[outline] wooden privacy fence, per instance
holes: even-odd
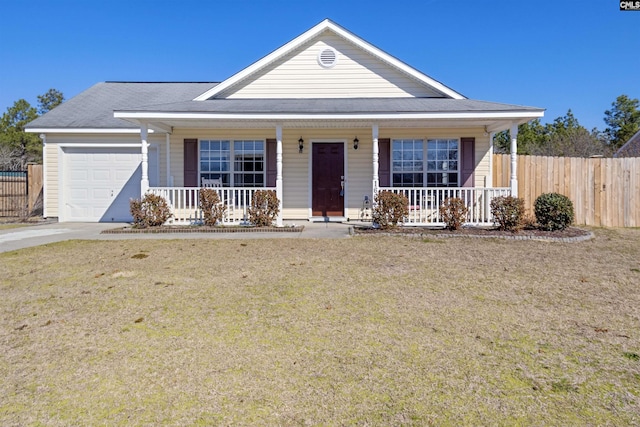
[[[28,171],[0,171],[0,217],[26,218],[34,214],[39,214],[42,207],[42,190],[43,186],[42,165],[28,165]]]
[[[519,197],[523,198],[528,213],[533,214],[533,207],[535,200],[540,194],[554,192],[566,195],[573,202],[575,213],[575,224],[580,225],[619,227],[640,227],[640,158],[572,158],[519,155],[517,165],[518,187]],[[493,159],[493,185],[497,187],[509,186],[510,176],[510,154],[494,154]]]

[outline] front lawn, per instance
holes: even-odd
[[[577,244],[489,239],[428,239],[387,236],[361,236],[338,240],[176,240],[74,241],[0,254],[0,425],[600,425],[638,425],[640,416],[640,229],[595,231],[596,239]]]

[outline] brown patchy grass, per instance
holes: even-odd
[[[341,240],[188,240],[74,241],[0,255],[0,425],[218,425],[638,425],[640,418],[640,230],[595,230],[596,240],[573,244],[475,239],[424,239],[370,236]]]

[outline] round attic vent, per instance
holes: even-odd
[[[330,68],[336,65],[337,61],[337,53],[335,49],[331,48],[324,48],[319,52],[318,57],[318,61],[321,66],[326,68]]]

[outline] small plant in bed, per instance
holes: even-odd
[[[524,226],[525,212],[524,203],[523,199],[510,196],[504,196],[500,197],[497,197],[491,200],[491,213],[500,230],[513,232],[521,230]]]
[[[567,197],[558,193],[544,193],[535,200],[534,205],[535,215],[538,223],[542,229],[550,231],[557,230],[562,230],[568,227],[573,222],[574,216],[574,209],[571,200]]]
[[[227,210],[227,206],[221,202],[218,192],[216,190],[209,188],[200,189],[199,199],[200,205],[204,218],[204,225],[209,226],[214,226],[222,223],[223,218]]]
[[[279,201],[274,190],[257,190],[253,196],[251,206],[248,211],[249,215],[249,220],[257,227],[262,227],[271,226],[275,220],[279,212]]]
[[[446,198],[439,209],[441,217],[445,223],[445,228],[451,231],[460,229],[465,221],[469,211],[463,199],[458,198]]]
[[[379,226],[380,228],[385,230],[395,228],[408,216],[409,210],[408,208],[409,204],[408,198],[403,194],[399,194],[389,191],[380,191],[375,197],[375,204],[373,210],[373,222]]]
[[[161,226],[173,216],[167,202],[163,197],[154,194],[148,193],[141,199],[130,199],[130,209],[133,219],[133,228],[144,228]]]

